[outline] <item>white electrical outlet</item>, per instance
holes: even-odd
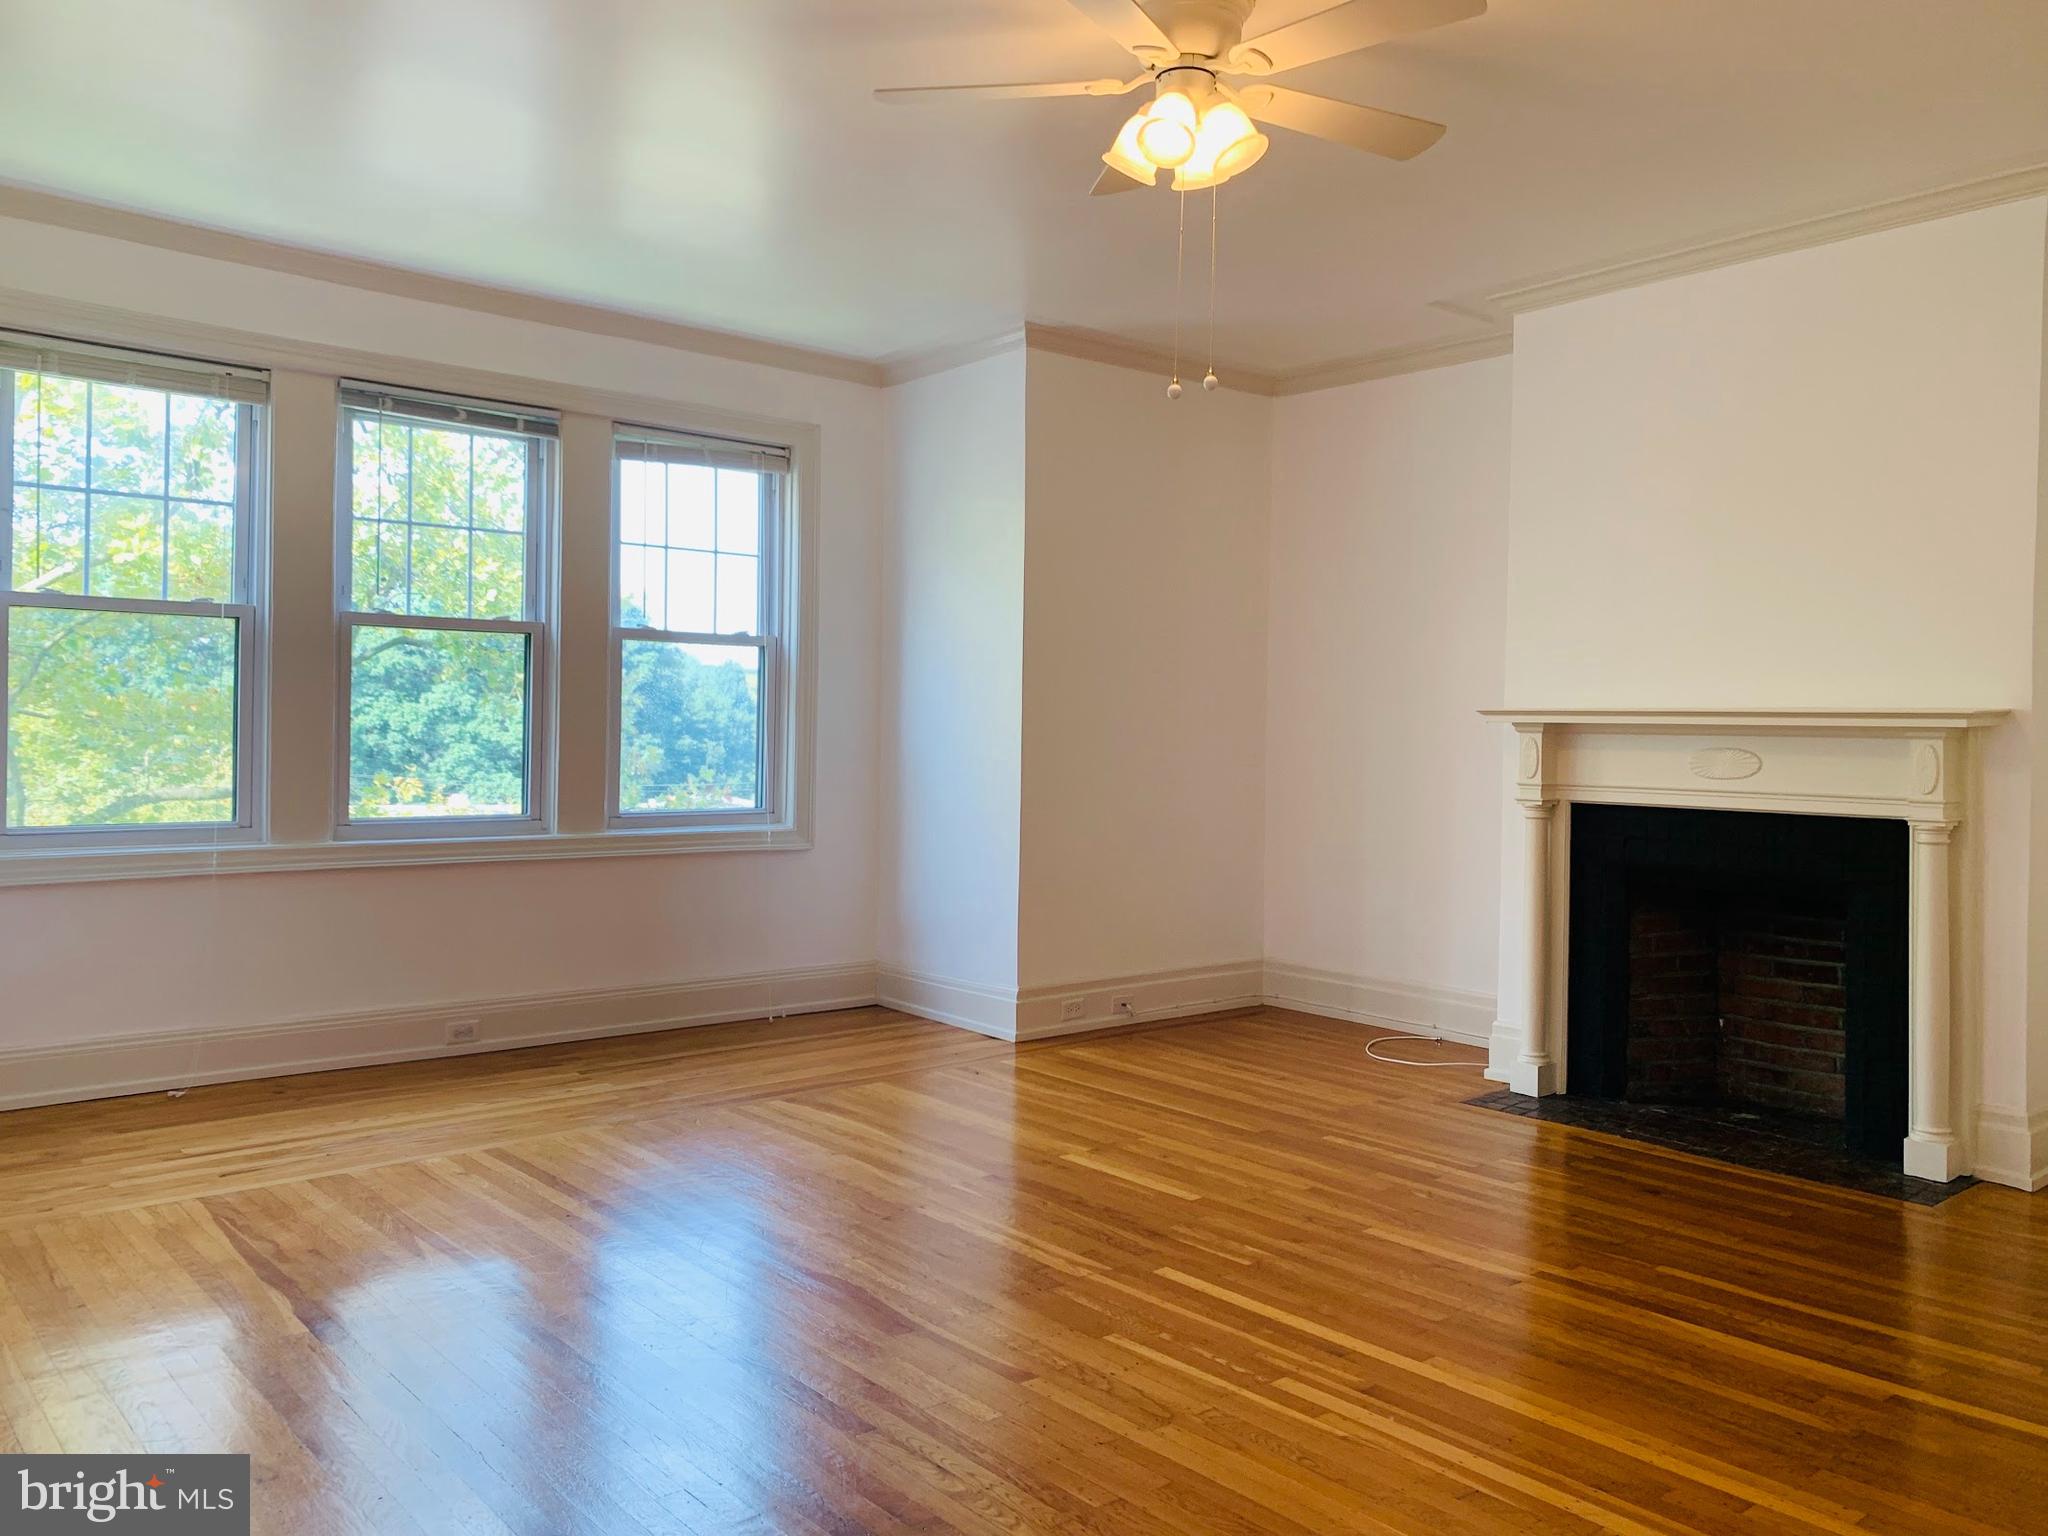
[[[1065,999],[1062,1005],[1061,1017],[1062,1021],[1078,1021],[1084,1017],[1085,1005],[1085,997],[1078,996]]]
[[[474,1018],[448,1021],[445,1031],[445,1043],[451,1045],[474,1043],[477,1042],[480,1020]]]

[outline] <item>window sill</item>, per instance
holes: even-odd
[[[39,852],[0,851],[0,887],[289,871],[312,871],[421,865],[654,856],[699,852],[800,851],[812,847],[808,833],[789,827],[705,828],[574,834],[523,834],[411,840],[387,838],[298,844],[226,844],[216,847],[68,849]]]

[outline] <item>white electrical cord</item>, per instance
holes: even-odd
[[[1391,1041],[1427,1041],[1427,1037],[1419,1037],[1395,1034],[1370,1039],[1366,1044],[1366,1054],[1375,1060],[1390,1064],[1414,1067],[1463,1067],[1468,1068],[1484,1064],[1479,1062],[1459,1060],[1442,1060],[1420,1061],[1382,1054],[1374,1048]],[[1449,1043],[1437,1038],[1432,1043]]]

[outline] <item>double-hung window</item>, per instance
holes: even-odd
[[[341,836],[425,837],[546,831],[549,820],[544,770],[550,647],[548,643],[556,423],[550,412],[345,383],[342,391],[339,591],[342,767],[338,827]]]
[[[157,846],[249,840],[261,835],[257,738],[260,443],[267,380],[260,372],[0,333],[0,482],[7,513],[0,525],[0,770],[0,846],[10,851],[105,846]]]
[[[791,583],[787,449],[623,427],[615,437],[611,826],[628,828],[769,826],[788,819],[790,785],[789,712]]]

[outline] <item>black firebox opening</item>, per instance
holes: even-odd
[[[1902,821],[1576,804],[1571,821],[1567,1086],[1572,1095],[1639,1103],[1688,1105],[1742,1117],[1792,1118],[1836,1128],[1847,1151],[1897,1166],[1907,1123],[1907,1010],[1908,832]]]

